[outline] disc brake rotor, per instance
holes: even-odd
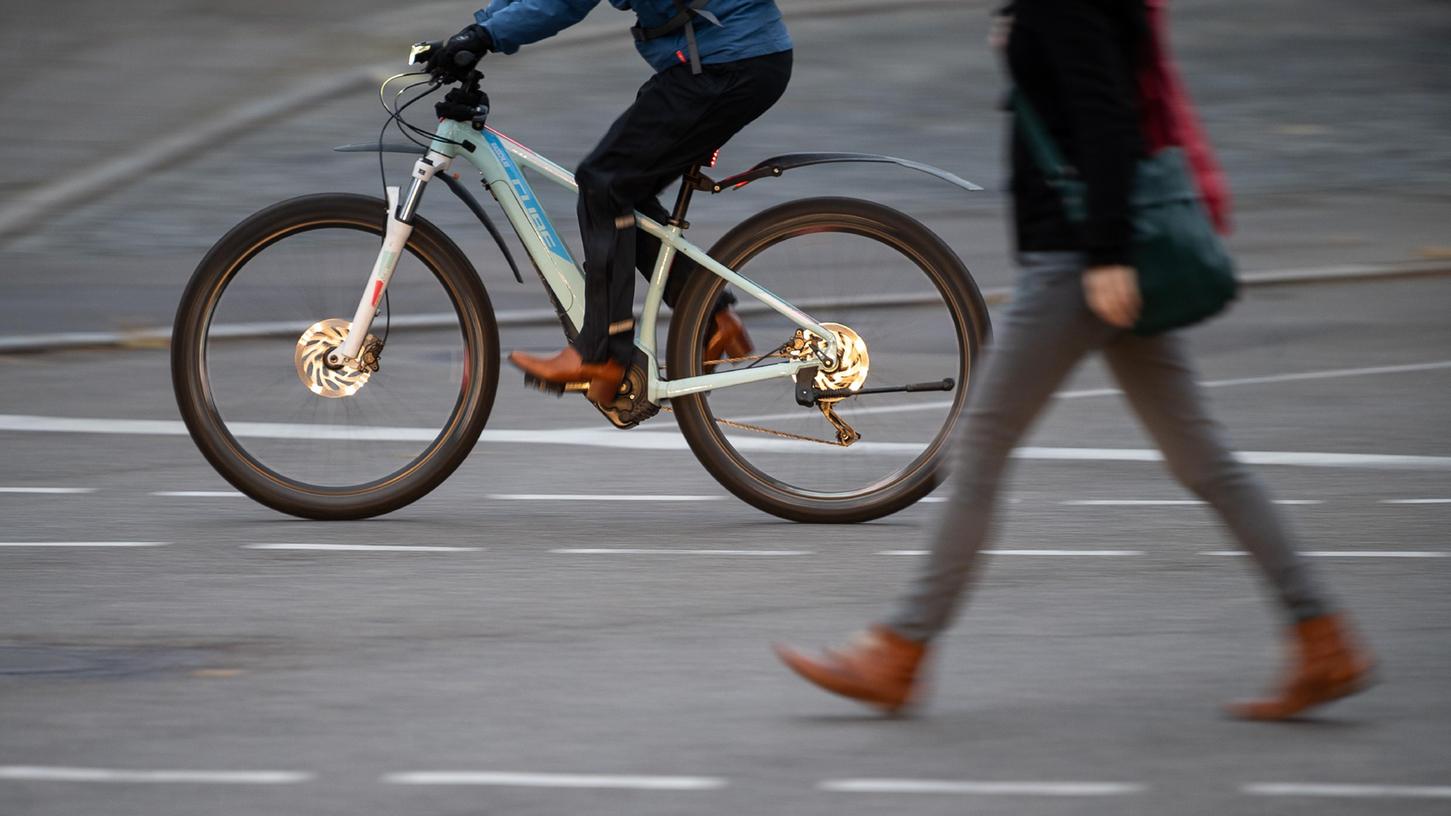
[[[862,337],[847,326],[836,323],[822,323],[822,327],[831,331],[834,335],[840,352],[834,367],[828,371],[824,365],[819,368],[814,380],[815,387],[822,391],[858,391],[867,380],[870,364],[867,346]],[[787,351],[788,355],[797,359],[816,356],[815,351],[823,339],[808,330],[798,329]],[[835,397],[818,400],[822,403],[837,402],[845,397]]]
[[[303,385],[318,396],[334,399],[354,396],[377,370],[376,359],[380,344],[376,337],[368,335],[359,356],[365,361],[362,365],[346,364],[340,367],[330,367],[326,361],[328,354],[342,345],[350,325],[349,321],[337,318],[318,321],[304,331],[297,343],[295,357],[296,371]]]

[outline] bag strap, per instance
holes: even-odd
[[[1029,152],[1047,184],[1059,194],[1067,219],[1073,223],[1081,223],[1087,220],[1086,193],[1084,184],[1077,176],[1076,171],[1068,164],[1036,110],[1021,91],[1015,88],[1010,91],[1009,105],[1015,116],[1021,133],[1026,142]]]
[[[698,15],[715,25],[722,25],[715,15],[704,8],[711,0],[672,0],[678,13],[661,26],[646,28],[639,25],[631,27],[631,33],[637,41],[642,42],[669,35],[684,28],[692,74],[697,75],[702,73],[699,51],[695,36],[694,17]]]

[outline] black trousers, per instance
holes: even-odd
[[[575,172],[580,188],[578,211],[584,246],[586,286],[584,323],[574,345],[585,361],[596,362],[611,358],[628,364],[633,355],[634,267],[648,278],[660,248],[660,241],[636,228],[633,215],[636,210],[663,224],[670,216],[656,196],[697,162],[708,161],[710,154],[771,107],[783,95],[791,73],[792,53],[788,51],[729,63],[703,65],[703,73],[694,76],[684,63],[656,74],[641,87],[634,103],[617,120]],[[665,300],[671,306],[699,265],[677,255],[666,289]]]

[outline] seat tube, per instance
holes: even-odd
[[[447,170],[451,158],[431,150],[427,155],[416,162],[412,174],[413,179],[407,194],[399,203],[399,187],[389,187],[384,240],[343,343],[328,355],[328,362],[334,365],[341,365],[357,359],[390,279],[413,231],[413,222],[427,184],[438,172]]]

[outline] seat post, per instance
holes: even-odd
[[[701,188],[704,178],[701,172],[702,162],[694,162],[682,178],[675,205],[669,224],[687,230],[689,226],[686,216],[694,191]]]

